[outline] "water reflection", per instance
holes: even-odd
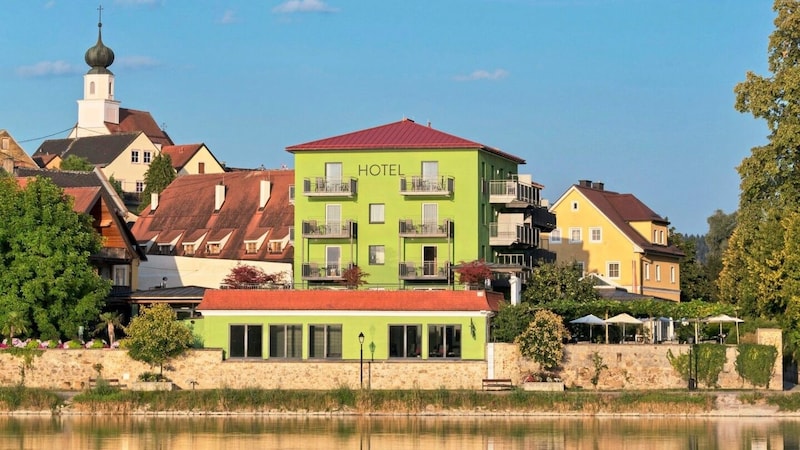
[[[0,418],[0,449],[123,449],[256,449],[265,448],[288,449],[418,449],[489,450],[648,449],[709,449],[800,450],[800,420],[791,420],[736,418],[692,419],[596,418],[435,418],[431,417],[359,418],[305,417],[299,418],[252,417],[53,417]]]

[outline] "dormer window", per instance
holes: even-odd
[[[278,254],[282,253],[282,242],[280,241],[276,241],[272,240],[274,241],[269,241],[268,246],[268,252],[271,254]]]
[[[170,255],[172,251],[172,246],[169,244],[159,244],[157,248],[157,251],[159,255]]]
[[[185,256],[194,256],[195,252],[195,245],[193,244],[183,244],[183,252]]]
[[[208,243],[206,246],[206,254],[211,255],[219,255],[221,250],[221,245],[218,241],[213,243]]]
[[[249,241],[245,242],[245,253],[248,254],[254,254],[258,252],[258,242],[256,241]]]

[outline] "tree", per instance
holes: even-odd
[[[100,320],[95,329],[95,334],[99,334],[104,331],[107,333],[109,346],[113,345],[115,341],[115,330],[118,328],[123,328],[122,321],[122,315],[115,312],[105,312],[99,315]]]
[[[552,371],[560,365],[563,359],[563,350],[564,342],[570,338],[570,334],[566,328],[561,317],[548,310],[539,310],[535,314],[527,329],[514,340],[518,346],[521,355],[538,363],[547,371]]]
[[[151,367],[158,366],[160,377],[163,377],[163,367],[165,363],[183,353],[193,345],[194,338],[190,329],[177,320],[177,316],[171,307],[165,304],[157,304],[151,307],[143,309],[140,314],[132,319],[130,325],[124,329],[128,337],[124,341],[129,355],[132,359],[146,363]]]
[[[492,273],[486,263],[482,260],[476,260],[466,263],[462,261],[459,266],[455,271],[459,276],[458,282],[464,284],[472,286],[473,285],[483,285],[487,279],[492,278]]]
[[[140,212],[149,205],[150,199],[152,193],[160,193],[177,177],[177,173],[173,167],[170,155],[162,153],[153,158],[147,171],[144,178],[145,188],[142,194],[143,201],[140,207]]]
[[[121,181],[117,180],[113,175],[108,178],[109,185],[110,184],[121,199],[122,198],[124,197],[124,192],[123,190]]]
[[[60,170],[70,171],[74,171],[89,172],[93,171],[95,167],[87,158],[74,155],[70,155],[63,159],[60,165]]]
[[[350,289],[357,289],[361,286],[368,283],[365,278],[370,274],[365,272],[357,265],[352,266],[342,272],[343,283]]]
[[[23,335],[28,332],[28,328],[30,324],[28,320],[22,312],[13,310],[7,312],[2,322],[2,327],[0,327],[0,332],[9,338],[9,342],[15,338],[18,333]]]
[[[523,300],[535,304],[540,304],[562,300],[567,300],[573,302],[585,302],[599,299],[599,295],[595,289],[591,279],[583,278],[578,266],[568,263],[544,263],[534,269],[522,295]]]
[[[65,196],[63,191],[47,178],[40,177],[30,180],[23,189],[11,177],[0,177],[0,324],[8,325],[16,320],[9,315],[14,311],[24,323],[30,323],[29,332],[44,339],[56,339],[76,336],[79,326],[95,319],[100,311],[100,306],[110,289],[110,281],[101,279],[88,258],[101,250],[101,238],[92,227],[90,217],[73,211],[71,198]]]
[[[797,172],[800,167],[800,123],[797,119],[800,115],[800,55],[800,10],[796,0],[775,0],[773,8],[778,14],[774,22],[776,28],[770,36],[768,48],[768,66],[771,76],[765,77],[748,72],[745,80],[735,87],[736,100],[735,107],[739,112],[752,114],[755,118],[764,119],[769,130],[768,144],[751,149],[751,154],[743,160],[738,169],[741,178],[739,207],[735,227],[723,256],[723,266],[718,283],[722,299],[738,304],[745,313],[768,318],[786,318],[785,313],[793,294],[781,288],[792,269],[785,262],[786,230],[791,227],[784,221],[789,213],[800,210],[800,176]]]
[[[222,280],[222,284],[235,289],[239,289],[254,286],[281,282],[285,277],[285,272],[280,272],[271,274],[267,274],[264,270],[258,267],[241,263],[237,263],[231,270],[227,276]]]
[[[708,249],[706,256],[702,261],[704,265],[706,276],[711,285],[711,301],[719,301],[720,297],[717,282],[723,267],[723,256],[728,246],[728,242],[736,224],[737,212],[726,214],[721,210],[717,210],[712,216],[708,217],[707,222],[709,226],[709,230],[704,239]]]
[[[696,249],[694,240],[680,233],[677,233],[674,228],[670,228],[669,244],[679,248],[684,254],[679,263],[681,287],[681,301],[685,302],[693,300],[704,300],[708,301],[711,297],[711,286],[706,276],[704,268],[696,259]]]

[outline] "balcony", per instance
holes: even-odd
[[[454,189],[454,178],[446,176],[434,177],[430,178],[418,176],[400,178],[400,194],[408,196],[444,196],[448,197],[453,195]]]
[[[353,178],[346,179],[332,178],[316,177],[314,178],[305,178],[303,181],[303,195],[310,197],[354,197],[357,192],[357,180]]]
[[[412,219],[401,219],[399,222],[399,231],[400,237],[438,237],[442,238],[449,237],[453,237],[454,229],[454,224],[452,220],[446,219],[438,223],[434,222],[424,222],[420,221],[416,222]]]
[[[351,220],[332,222],[325,222],[319,223],[315,220],[304,220],[302,223],[302,236],[305,238],[353,238],[357,236],[357,223]]]
[[[308,262],[302,264],[302,279],[312,281],[339,281],[343,280],[343,273],[347,267],[340,264],[323,264],[312,262]]]
[[[417,262],[404,261],[399,263],[399,279],[404,280],[448,280],[450,269],[450,263],[446,262],[442,264],[435,261],[423,261],[421,264]]]
[[[517,254],[512,253],[510,254],[500,254],[496,255],[494,264],[497,268],[504,267],[509,268],[532,269],[534,266],[534,259],[532,255],[524,254],[521,253]]]
[[[490,181],[489,185],[490,199],[490,203],[503,205],[508,208],[525,208],[529,206],[539,206],[540,202],[540,186],[522,182],[516,179],[509,180]]]
[[[531,211],[531,220],[533,225],[544,232],[550,232],[556,228],[556,215],[551,212],[545,207],[533,207]]]
[[[490,237],[489,242],[490,246],[509,246],[532,247],[538,247],[539,243],[539,230],[530,226],[529,224],[503,223],[498,223],[494,222],[489,224]]]

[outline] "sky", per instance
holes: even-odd
[[[543,197],[553,202],[580,179],[601,181],[609,191],[632,193],[684,234],[706,234],[708,217],[719,208],[728,214],[737,209],[740,181],[736,168],[753,147],[767,143],[767,124],[735,110],[733,89],[750,71],[767,76],[767,46],[775,15],[769,0],[103,0],[103,42],[114,51],[115,94],[122,107],[149,111],[178,144],[205,143],[222,163],[239,168],[294,166],[285,147],[407,119],[525,158],[527,164],[519,169],[544,185]],[[97,41],[98,0],[3,0],[4,23],[0,28],[0,123],[31,155],[45,139],[65,138],[77,119],[77,101],[83,96],[84,52]]]

